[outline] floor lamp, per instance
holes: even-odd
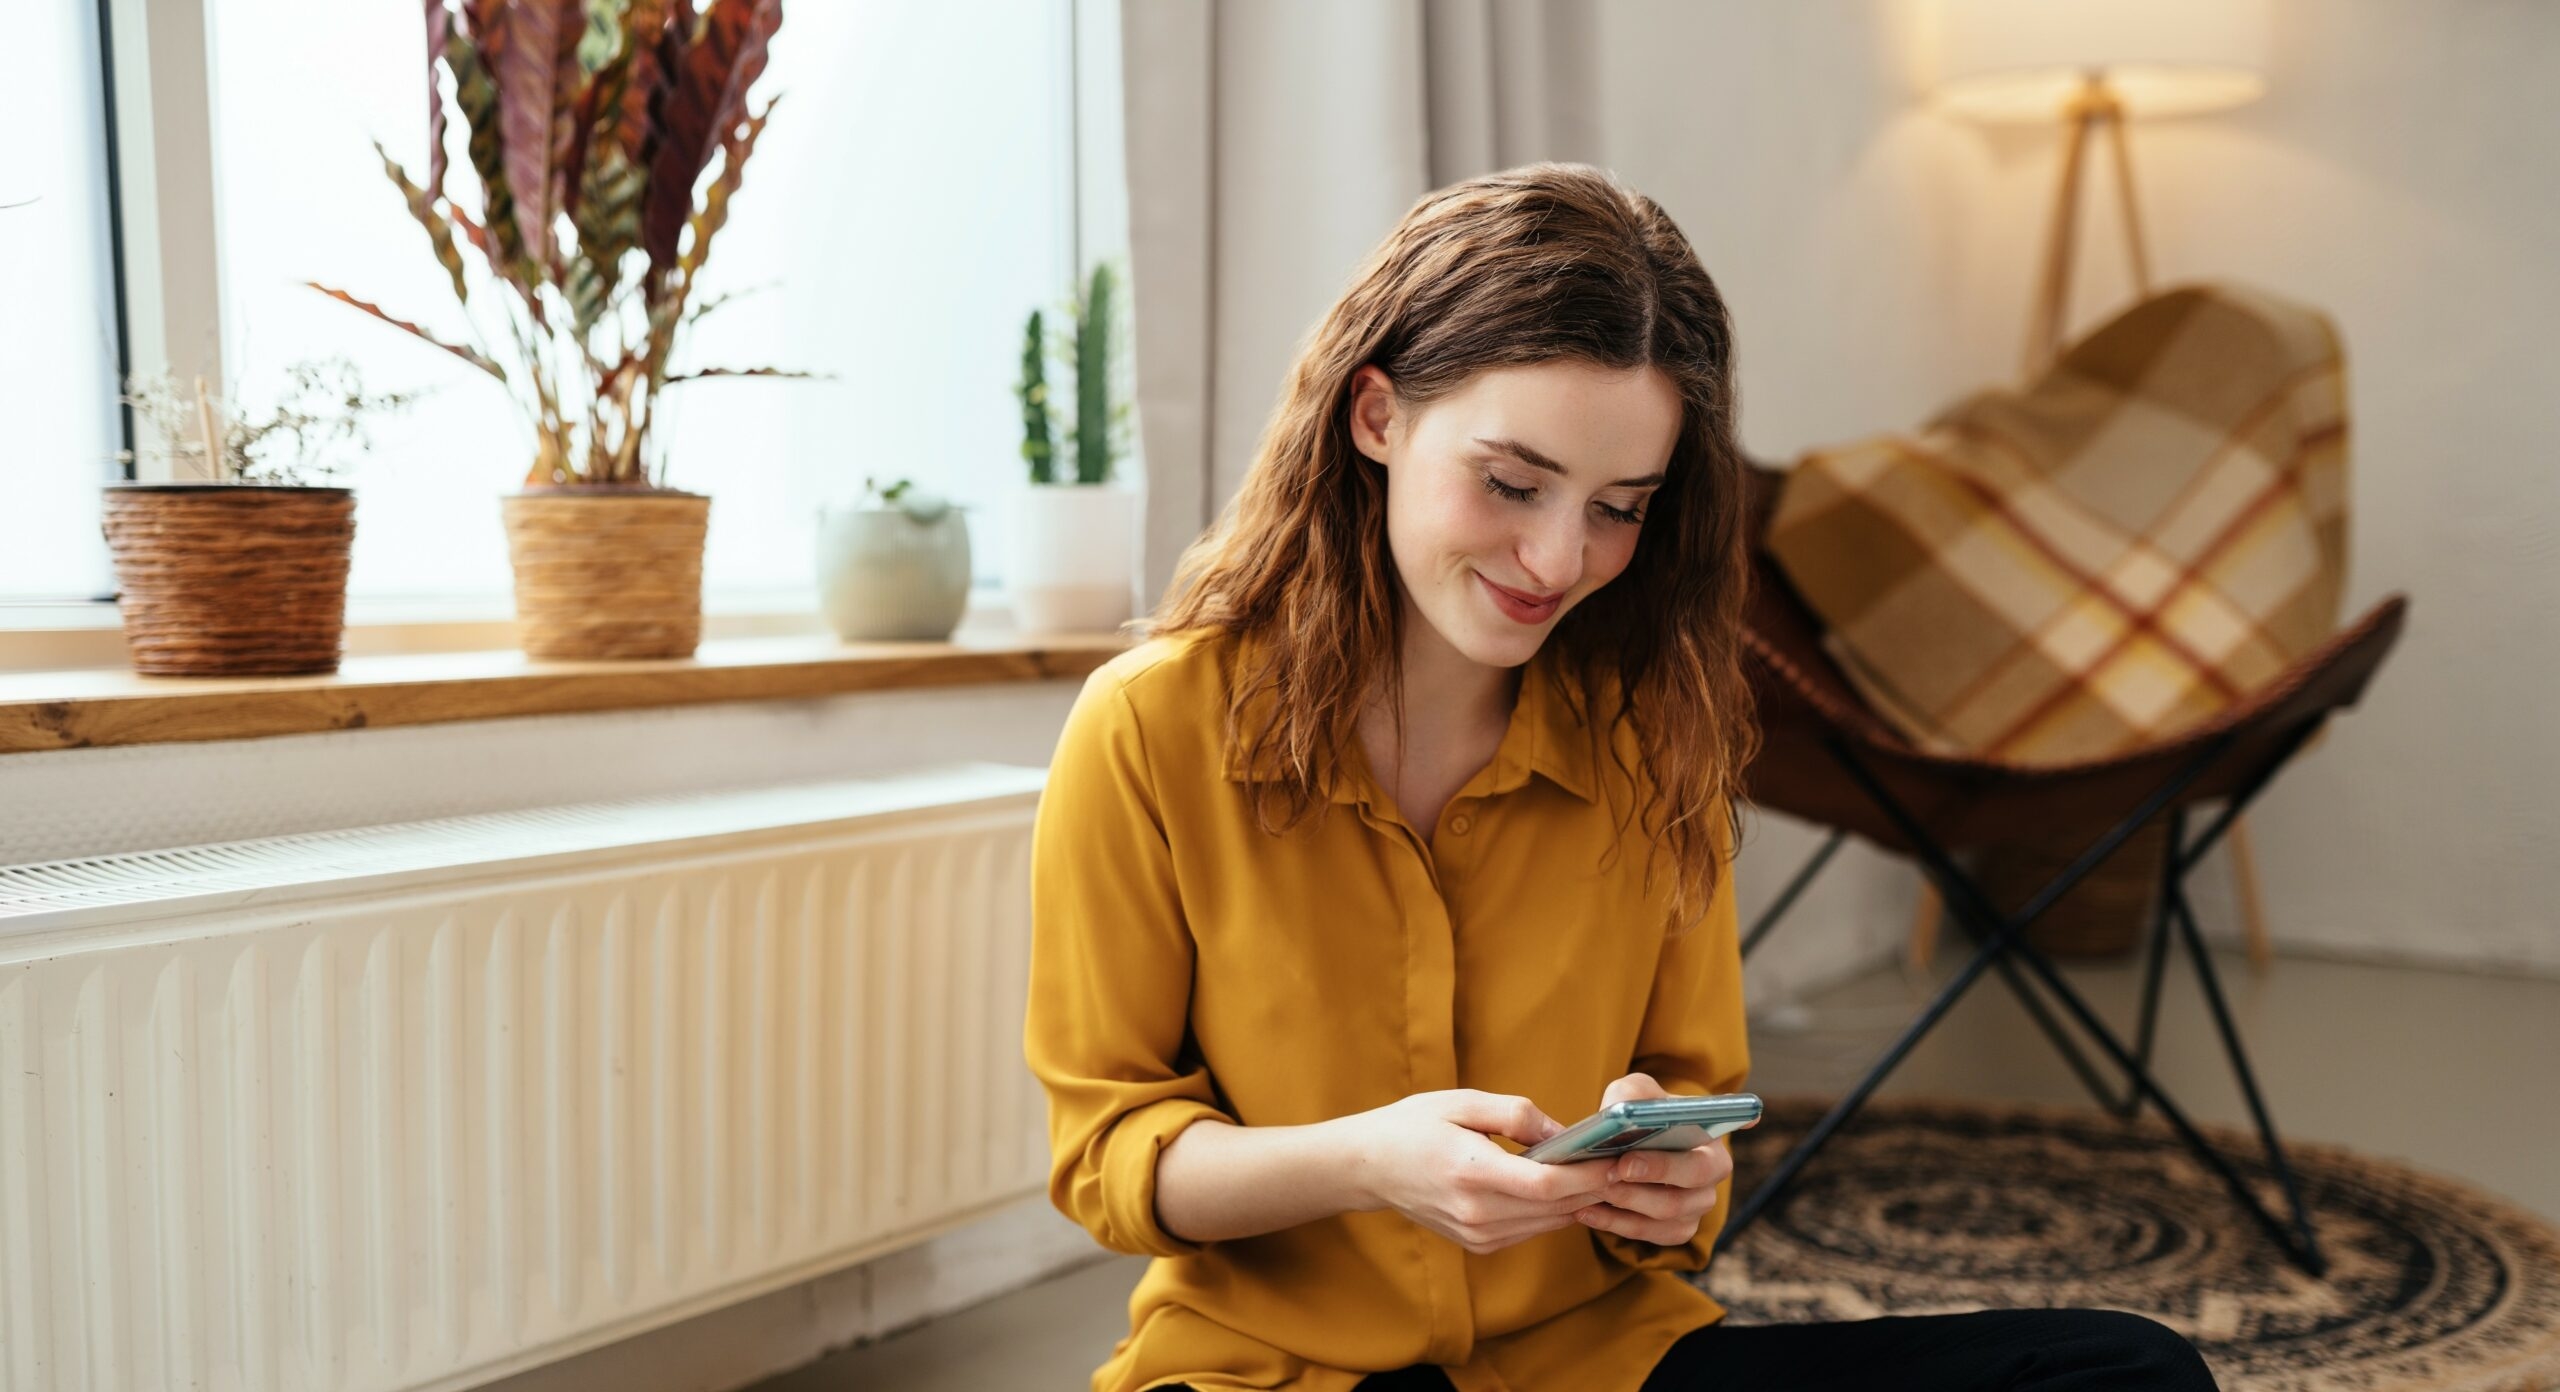
[[[1992,123],[2063,124],[2064,141],[2027,328],[2021,380],[2032,380],[2053,361],[2066,325],[2082,195],[2093,145],[2102,130],[2112,158],[2127,254],[2137,297],[2151,293],[2151,272],[2129,153],[2128,124],[2134,119],[2200,115],[2246,104],[2263,94],[2269,29],[2266,0],[1940,0],[1934,16],[1934,97],[1940,108],[1963,119]],[[2251,964],[2262,971],[2272,960],[2247,825],[2235,819],[2228,841]],[[1915,971],[1928,968],[1943,905],[1925,876],[1911,933],[1909,959]]]

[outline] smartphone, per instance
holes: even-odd
[[[1762,1099],[1754,1093],[1710,1096],[1685,1096],[1621,1101],[1601,1110],[1521,1153],[1524,1158],[1545,1163],[1562,1163],[1613,1156],[1635,1149],[1686,1150],[1759,1123],[1763,1110]]]

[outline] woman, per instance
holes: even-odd
[[[2162,1325],[2110,1311],[2033,1311],[1729,1330],[1717,1303],[1678,1275],[1704,1269],[1731,1190],[1725,1145],[1545,1166],[1517,1151],[1619,1099],[1737,1091],[1748,1067],[1730,861],[1742,767],[1756,746],[1737,654],[1747,565],[1727,314],[1713,283],[1660,207],[1585,166],[1537,165],[1452,186],[1422,199],[1371,257],[1304,348],[1240,496],[1183,560],[1148,640],[1094,673],[1065,724],[1034,831],[1027,1059],[1050,1099],[1051,1199],[1110,1249],[1156,1256],[1130,1298],[1131,1331],[1092,1379],[1098,1392],[1160,1387],[1554,1389],[2213,1386],[2195,1351]]]

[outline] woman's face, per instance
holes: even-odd
[[[1482,371],[1456,391],[1418,409],[1398,400],[1388,375],[1372,364],[1354,377],[1350,421],[1355,446],[1387,471],[1389,547],[1410,603],[1441,639],[1474,662],[1508,668],[1527,662],[1564,614],[1623,571],[1634,553],[1643,514],[1666,469],[1682,422],[1682,403],[1672,380],[1657,368],[1616,369],[1567,359]]]

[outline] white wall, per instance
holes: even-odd
[[[2136,127],[2133,150],[2156,278],[2238,278],[2325,308],[2338,319],[2348,351],[2353,438],[2351,617],[2394,590],[2412,594],[2411,627],[2365,699],[2259,801],[2251,819],[2271,929],[2281,947],[2560,972],[2560,859],[2560,730],[2544,696],[2560,683],[2560,445],[2560,255],[2560,6],[2536,0],[2277,0],[2268,97],[2233,113]],[[2059,144],[2051,131],[1991,132],[1928,112],[1913,91],[1922,9],[1912,1],[1615,0],[1601,7],[1605,160],[1679,219],[1736,312],[1745,444],[1766,459],[1878,430],[1906,427],[1962,390],[2014,377]],[[2108,166],[2100,164],[2084,209],[2075,327],[2088,328],[2129,294]],[[2208,931],[2232,929],[2226,876],[2209,866],[2197,879]],[[1840,866],[1882,903],[1911,872],[1870,863]]]

